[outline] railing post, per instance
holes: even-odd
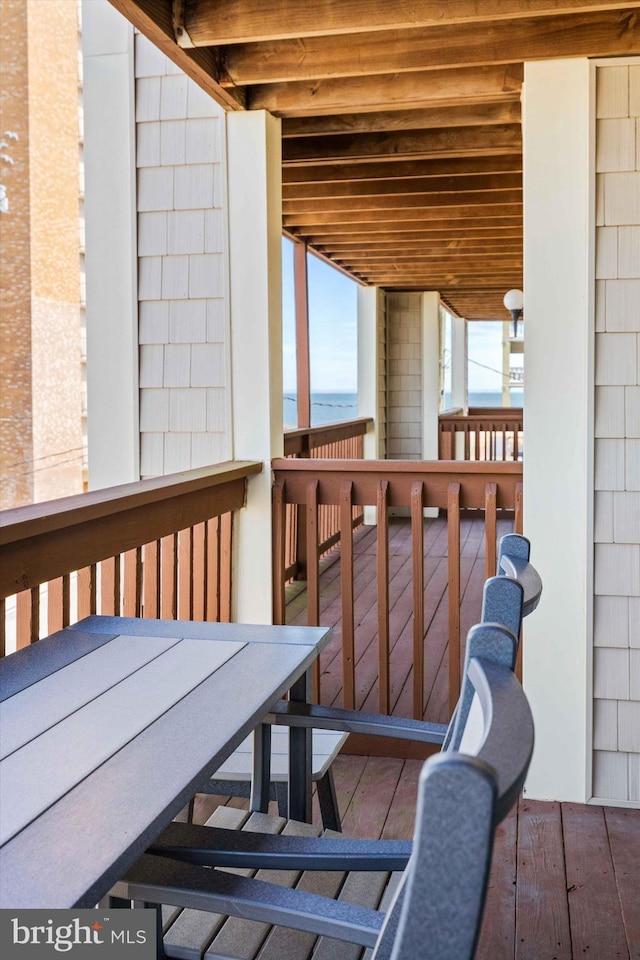
[[[305,522],[307,542],[310,547],[307,576],[307,622],[309,626],[319,626],[319,566],[318,543],[318,479],[312,479],[306,483],[306,513]],[[320,671],[318,659],[314,663],[313,683],[314,687],[314,699],[319,703],[320,695]]]
[[[411,491],[412,552],[413,574],[413,713],[415,719],[422,719],[424,710],[424,553],[423,536],[424,530],[423,507],[423,482],[417,481],[412,484]]]
[[[378,483],[377,500],[377,568],[376,572],[377,588],[378,655],[378,711],[387,715],[390,711],[389,626],[389,536],[388,513],[388,494],[389,484],[386,479]]]
[[[285,537],[286,521],[285,490],[285,482],[283,478],[277,478],[274,485],[273,494],[273,584],[274,596],[273,600],[274,614],[274,624],[285,624]]]
[[[459,696],[461,680],[460,647],[460,590],[461,586],[460,569],[460,482],[449,483],[448,492],[447,521],[448,525],[448,602],[449,624],[449,711],[452,715]]]
[[[497,531],[496,504],[497,506],[497,487],[495,483],[487,483],[485,491],[485,580],[496,575],[497,557],[497,545],[496,541]]]
[[[342,629],[343,685],[343,705],[352,710],[355,706],[355,658],[354,625],[353,566],[352,481],[343,481],[340,490],[340,527],[341,561]]]

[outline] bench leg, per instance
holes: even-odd
[[[335,831],[341,832],[341,823],[332,769],[330,766],[326,773],[317,782],[317,791],[321,814],[322,822],[325,829],[331,829]]]
[[[275,792],[278,808],[278,815],[288,820],[289,813],[288,812],[289,805],[288,796],[288,783],[285,781],[275,781]]]

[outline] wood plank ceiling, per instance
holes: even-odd
[[[234,0],[110,0],[130,20],[227,109],[265,109],[282,118],[283,178],[283,228],[360,280],[392,290],[437,290],[454,313],[469,319],[508,319],[502,300],[506,289],[522,286],[522,149],[520,101],[525,61],[578,56],[602,57],[640,53],[640,2],[622,4],[589,0]]]

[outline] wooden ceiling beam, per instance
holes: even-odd
[[[438,225],[434,225],[434,229],[407,229],[403,234],[402,243],[419,243],[423,241],[429,243],[468,242],[484,242],[489,239],[512,238],[521,242],[523,237],[522,221],[517,221],[511,226],[495,226],[495,220],[489,221],[490,226],[478,226],[478,220],[467,227],[459,224],[443,229],[437,229]],[[314,246],[323,245],[339,247],[347,245],[359,247],[363,245],[374,248],[379,245],[390,244],[397,248],[398,238],[394,232],[369,232],[355,228],[351,232],[347,230],[343,233],[309,234],[306,241]]]
[[[506,154],[486,157],[475,157],[399,160],[389,157],[382,161],[373,161],[347,164],[331,163],[305,166],[283,165],[283,185],[298,183],[313,183],[334,184],[338,182],[355,183],[361,181],[387,179],[402,180],[414,178],[438,177],[445,176],[454,177],[480,174],[484,175],[501,173],[522,172],[522,154]]]
[[[462,127],[442,129],[332,136],[325,138],[314,137],[285,139],[282,145],[282,158],[284,163],[351,162],[390,156],[395,158],[422,157],[454,157],[511,154],[521,155],[522,149],[522,135],[520,124],[511,124],[485,127]]]
[[[541,18],[525,18],[501,22],[497,25],[473,23],[359,34],[356,47],[352,35],[306,38],[302,44],[297,38],[229,46],[224,51],[225,68],[234,86],[326,80],[341,77],[422,71],[426,69],[453,68],[567,57],[625,55],[637,52],[640,46],[640,19],[635,9]]]
[[[340,181],[331,183],[289,184],[283,185],[283,200],[295,200],[324,199],[346,197],[356,197],[428,194],[454,191],[458,193],[481,190],[492,190],[515,189],[522,187],[522,176],[520,172],[503,174],[471,175],[464,177],[439,177],[350,182]]]
[[[386,287],[412,286],[423,290],[436,290],[442,293],[450,291],[451,295],[464,286],[469,291],[481,290],[485,286],[493,287],[498,286],[502,288],[504,294],[508,289],[521,286],[522,280],[522,273],[508,273],[475,278],[471,287],[467,286],[469,282],[468,278],[460,278],[450,275],[422,274],[413,270],[410,274],[394,274],[390,272],[375,274],[367,273],[360,276],[361,281],[371,285]]]
[[[400,260],[409,260],[414,262],[436,260],[442,262],[450,259],[452,263],[474,259],[485,261],[496,258],[502,260],[506,258],[513,260],[519,259],[521,264],[523,259],[522,245],[507,246],[491,245],[487,248],[464,248],[453,251],[449,248],[438,247],[428,248],[415,248],[407,247],[403,244],[400,254],[391,249],[385,249],[374,251],[364,249],[350,249],[323,248],[319,251],[337,262],[351,262],[356,260],[362,264],[388,261],[393,259]]]
[[[499,250],[522,250],[522,234],[500,238],[488,232],[486,238],[461,239],[436,237],[419,240],[412,239],[410,235],[403,238],[402,245],[402,250],[440,250],[444,253],[462,250],[486,251]],[[356,251],[372,256],[387,250],[396,251],[398,247],[398,241],[390,238],[383,240],[350,240],[342,242],[324,243],[323,248],[324,253],[330,252],[338,256]]]
[[[417,220],[383,221],[379,219],[357,223],[347,220],[343,222],[284,225],[296,239],[306,239],[310,242],[312,236],[316,241],[326,237],[348,236],[365,238],[381,235],[402,235],[397,242],[402,242],[402,237],[416,234],[425,230],[439,230],[450,236],[454,230],[476,231],[481,229],[492,232],[501,228],[522,230],[522,212],[520,208],[513,214],[496,215],[492,208],[492,215],[467,217],[466,223],[463,216],[446,217],[445,211],[441,210],[442,217],[423,218],[424,222]]]
[[[396,275],[390,273],[396,269],[400,274],[418,276],[424,275],[433,276],[463,276],[469,280],[478,278],[484,279],[488,276],[497,276],[522,274],[522,263],[514,263],[496,264],[491,267],[485,267],[481,264],[464,264],[458,265],[443,263],[401,263],[395,264],[391,262],[372,266],[355,261],[342,261],[341,266],[350,272],[371,278],[383,275]]]
[[[318,224],[336,225],[340,223],[350,224],[372,222],[381,225],[386,222],[401,222],[410,223],[445,220],[466,220],[474,217],[499,219],[507,215],[522,216],[522,203],[514,202],[510,204],[479,204],[475,206],[466,204],[443,207],[381,211],[335,211],[310,214],[283,215],[283,226],[294,227],[306,224],[314,226]]]
[[[502,266],[508,265],[513,266],[517,265],[522,266],[523,257],[522,249],[510,250],[478,251],[463,250],[458,252],[445,251],[438,250],[427,253],[420,251],[409,251],[404,249],[400,252],[386,251],[371,255],[358,251],[343,252],[334,256],[337,261],[354,266],[358,264],[362,267],[369,265],[374,266],[395,263],[419,263],[431,266],[435,264],[450,264],[452,269],[458,269],[469,266],[494,264]]]
[[[378,195],[362,197],[349,197],[287,200],[282,203],[283,214],[292,216],[322,213],[357,211],[379,211],[402,210],[406,208],[419,209],[466,204],[506,204],[522,202],[522,188],[508,190],[476,191],[459,194],[455,192],[421,194],[411,195]]]
[[[227,90],[220,82],[219,64],[216,51],[211,49],[200,49],[186,50],[177,45],[175,41],[170,0],[110,0],[111,4],[157,47],[178,66],[221,106],[228,110],[236,110],[243,109],[245,105],[245,95],[243,90]]]
[[[474,0],[427,0],[418,4],[404,0],[339,0],[324,0],[312,3],[301,3],[297,0],[281,0],[277,3],[266,0],[190,0],[184,7],[184,28],[191,43],[198,47],[302,37],[324,36],[385,30],[394,30],[521,17],[524,4],[519,0],[494,0],[490,3],[479,4]],[[578,11],[587,12],[616,7],[614,3],[591,0],[527,0],[526,9],[527,16],[549,16]],[[629,5],[640,6],[640,2]]]
[[[431,129],[460,126],[480,126],[519,123],[521,119],[521,104],[516,101],[493,103],[463,104],[447,107],[439,107],[405,110],[373,112],[365,114],[349,113],[303,118],[291,117],[282,119],[282,138],[364,133],[416,129]]]
[[[448,70],[422,70],[411,73],[388,73],[377,76],[362,76],[320,80],[316,79],[299,82],[254,84],[247,93],[247,106],[252,109],[265,109],[277,116],[305,116],[415,108],[434,106],[457,106],[462,101],[471,104],[520,99],[524,71],[523,64],[512,60],[506,64]],[[353,59],[353,48],[349,55]]]

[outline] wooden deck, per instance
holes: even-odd
[[[498,830],[484,919],[476,960],[640,960],[640,810],[570,804],[548,803],[522,799]],[[410,838],[412,834],[417,785],[421,761],[381,757],[339,756],[333,765],[344,833],[356,837]],[[198,796],[194,818],[202,823],[219,803],[246,808],[247,800]],[[317,807],[314,821],[321,823]]]
[[[538,802],[524,798],[498,830],[488,897],[477,958],[484,960],[640,960],[640,811],[620,808]],[[352,836],[408,838],[412,832],[420,760],[387,757],[343,755],[333,765],[344,832]],[[447,671],[446,528],[444,520],[425,521],[425,644],[425,717],[441,722],[447,720]],[[402,713],[410,701],[411,672],[410,661],[412,612],[410,522],[398,519],[390,527],[391,614],[397,637],[391,656],[394,710]],[[357,533],[354,543],[359,705],[376,710],[376,641],[375,594],[371,589],[376,546],[373,531],[365,528]],[[321,624],[333,626],[336,637],[322,664],[322,694],[326,703],[340,703],[339,637],[340,633],[339,550],[326,561],[321,580]],[[462,593],[461,622],[463,635],[479,617],[484,570],[483,528],[479,521],[462,521]],[[305,623],[304,584],[289,589],[288,622]],[[195,818],[202,823],[219,801],[246,807],[246,800],[198,797]],[[499,533],[509,532],[508,524]]]

